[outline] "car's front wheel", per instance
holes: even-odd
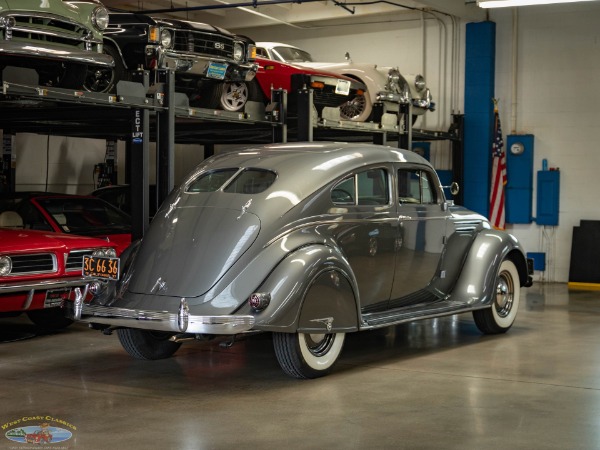
[[[342,350],[345,337],[345,333],[310,334],[306,333],[273,333],[273,340],[275,352],[279,363],[285,373],[293,377],[302,379],[319,377],[327,374],[338,359]]]
[[[129,80],[129,75],[118,50],[110,45],[104,45],[103,53],[110,55],[114,61],[114,67],[97,67],[89,66],[85,78],[84,87],[87,91],[101,93],[115,93],[117,83],[121,80]]]
[[[496,287],[491,307],[473,312],[475,322],[480,331],[486,334],[494,334],[505,333],[513,324],[516,317],[520,301],[520,278],[515,264],[511,260],[507,259],[502,262],[499,270],[496,283]]]
[[[137,329],[125,328],[116,330],[120,342],[124,349],[132,356],[138,359],[150,360],[154,360],[167,358],[174,354],[180,347],[181,343],[170,341],[171,333]]]
[[[368,121],[372,113],[372,103],[368,91],[363,95],[357,95],[351,100],[340,106],[340,119],[360,122],[364,122]]]

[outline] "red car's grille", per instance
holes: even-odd
[[[92,255],[94,250],[77,250],[70,252],[67,258],[65,270],[68,271],[72,271],[76,270],[81,272],[83,267],[83,259],[84,255]]]
[[[37,254],[19,255],[10,256],[12,265],[11,275],[25,275],[56,272],[57,269],[55,256],[51,253],[41,253]]]

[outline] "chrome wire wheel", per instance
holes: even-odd
[[[344,120],[359,121],[366,121],[371,113],[370,101],[367,96],[367,92],[365,95],[357,95],[351,100],[347,102],[340,106],[340,118]]]

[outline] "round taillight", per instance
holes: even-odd
[[[249,303],[252,308],[256,311],[261,311],[265,309],[269,304],[272,296],[268,293],[253,293],[249,299]]]

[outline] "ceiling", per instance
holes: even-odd
[[[148,0],[101,0],[108,8],[129,11],[162,11],[149,13],[157,15],[169,15],[207,23],[233,30],[283,24],[305,28],[324,26],[329,22],[342,23],[364,22],[370,20],[375,21],[383,16],[417,14],[424,11],[440,15],[449,14],[473,21],[486,19],[486,12],[474,3],[465,4],[466,0],[344,0],[340,1],[334,0],[323,1],[311,0]]]

